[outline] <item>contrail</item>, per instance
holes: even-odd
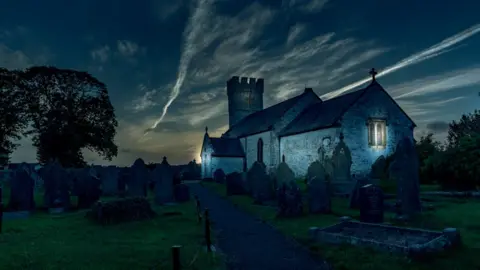
[[[420,52],[414,54],[402,60],[391,66],[386,68],[377,74],[377,77],[383,76],[396,71],[403,68],[416,64],[435,57],[447,52],[451,50],[450,48],[455,45],[472,36],[480,32],[480,24],[477,24],[440,42]],[[328,99],[333,98],[339,95],[363,84],[370,81],[372,79],[369,77],[348,85],[342,88],[325,94],[320,97],[323,99]]]
[[[163,108],[162,114],[154,123],[151,127],[145,130],[144,135],[155,129],[165,116],[170,106],[179,94],[185,78],[186,77],[191,60],[197,52],[195,41],[202,32],[202,25],[208,18],[210,12],[211,0],[198,0],[197,3],[184,31],[184,42],[177,74],[177,78],[174,86],[170,94],[169,99]]]

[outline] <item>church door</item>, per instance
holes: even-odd
[[[257,160],[258,162],[262,162],[263,164],[263,140],[260,138],[257,143]]]

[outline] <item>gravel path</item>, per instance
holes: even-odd
[[[229,261],[228,265],[230,270],[304,270],[329,269],[326,263],[311,257],[308,251],[288,240],[280,233],[248,214],[238,209],[230,202],[197,183],[190,183],[191,192],[195,195],[198,195],[202,208],[209,208],[211,219],[213,223],[218,245],[220,250],[227,255]]]

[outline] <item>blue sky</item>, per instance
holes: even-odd
[[[234,75],[265,78],[265,107],[303,92],[304,85],[312,87],[319,96],[326,99],[361,87],[373,66],[379,70],[378,80],[417,123],[417,135],[433,129],[441,140],[445,135],[445,124],[479,107],[480,63],[480,22],[476,13],[480,8],[480,1],[432,1],[268,0],[153,0],[135,1],[115,0],[49,1],[27,0],[3,0],[0,5],[0,66],[12,69],[38,65],[49,65],[88,71],[107,84],[119,123],[116,141],[119,146],[119,154],[112,164],[129,165],[139,156],[147,162],[159,162],[165,154],[171,163],[185,163],[198,157],[205,126],[209,127],[211,135],[221,135],[228,127],[225,81]],[[12,157],[14,162],[35,161],[35,150],[26,137]],[[105,163],[93,154],[85,152],[87,162]],[[143,137],[143,131],[153,127],[153,131]]]

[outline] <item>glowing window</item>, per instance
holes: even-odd
[[[384,120],[370,120],[368,123],[368,140],[369,146],[377,148],[382,148],[386,147],[386,121]]]

